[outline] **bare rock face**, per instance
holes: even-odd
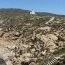
[[[47,35],[51,40],[55,41],[59,39],[53,34],[49,34]]]
[[[56,44],[55,43],[56,39],[57,40],[59,39],[53,34],[49,34],[47,35],[43,35],[42,34],[41,39],[44,43],[44,45],[45,47],[50,49],[50,51],[55,50],[55,48],[57,48]]]

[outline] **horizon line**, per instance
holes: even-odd
[[[61,14],[52,12],[44,11],[36,11],[33,9],[35,12],[43,13],[47,13],[56,15],[60,15],[65,16],[65,14]],[[1,9],[18,9],[23,10],[32,11],[32,9],[26,9],[20,8],[16,8],[10,7],[12,8],[8,7],[5,7],[7,8],[0,8]]]

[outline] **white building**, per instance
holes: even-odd
[[[35,15],[35,11],[33,9],[30,13],[31,15]]]

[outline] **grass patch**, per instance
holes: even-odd
[[[61,48],[63,49],[59,49],[59,50],[54,52],[53,54],[56,55],[60,55],[64,53],[65,53],[65,48]]]

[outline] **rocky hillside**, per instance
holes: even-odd
[[[59,61],[55,62],[55,65],[59,63],[59,65],[61,61],[63,65],[65,63],[64,59],[65,59],[64,53],[65,55],[65,16],[63,15],[59,15],[48,13],[44,13],[36,12],[36,14],[34,15],[30,15],[30,11],[26,10],[16,9],[0,9],[0,60],[1,58],[0,63],[0,65],[40,65],[45,64],[43,65],[48,65],[49,61],[53,59],[54,58],[58,57],[57,60]],[[62,62],[61,60],[62,58]]]

